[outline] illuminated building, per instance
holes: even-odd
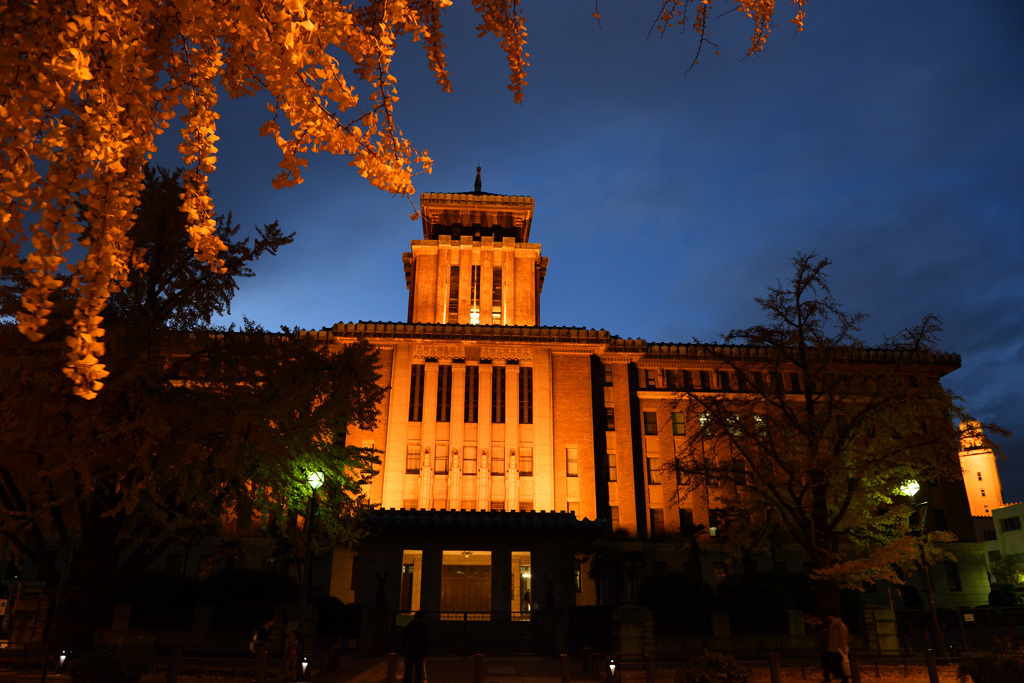
[[[666,467],[687,437],[685,419],[677,404],[681,391],[741,392],[743,379],[692,344],[653,344],[592,329],[541,326],[540,300],[548,264],[539,244],[531,242],[533,198],[482,193],[478,176],[474,192],[421,195],[423,237],[402,258],[409,295],[408,322],[340,323],[324,333],[340,344],[364,338],[380,350],[382,381],[389,389],[376,431],[350,430],[348,443],[379,450],[383,465],[365,492],[378,511],[370,516],[371,535],[354,553],[335,552],[330,592],[344,601],[371,604],[393,613],[426,612],[521,615],[544,606],[566,608],[600,601],[581,554],[587,540],[616,531],[630,549],[643,554],[646,567],[682,571],[690,560],[679,531],[699,524],[712,531],[701,539],[703,579],[712,585],[731,562],[714,538],[721,511],[713,489],[690,495]],[[933,515],[968,539],[974,531],[961,494],[946,492],[932,501]],[[777,570],[798,572],[804,569],[801,554],[792,546],[775,559]],[[956,355],[939,355],[931,371],[936,378],[960,365]],[[757,363],[759,348],[725,347],[738,363]],[[627,598],[626,585],[602,587],[606,603]],[[971,583],[971,601],[982,588]]]

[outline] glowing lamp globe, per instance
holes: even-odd
[[[318,471],[314,471],[307,474],[307,480],[310,486],[314,491],[320,488],[324,482],[324,474]]]

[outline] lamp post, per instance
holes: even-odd
[[[921,538],[926,528],[926,521],[928,501],[926,500],[920,503],[912,502],[912,507],[922,507],[921,518],[921,533],[919,537],[919,546],[930,615],[933,649],[941,656],[946,657],[946,649],[944,636],[938,619],[929,566],[925,552],[924,542]],[[916,480],[909,480],[900,487],[899,493],[909,497],[914,501],[916,494],[922,489]]]
[[[304,576],[300,586],[300,598],[298,614],[298,635],[303,654],[303,677],[305,677],[307,662],[305,613],[306,615],[306,603],[310,592],[313,554],[312,550],[313,530],[318,501],[317,492],[324,482],[324,473],[319,471],[310,471],[307,476],[307,481],[311,489],[306,524],[307,537]]]

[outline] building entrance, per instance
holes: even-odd
[[[443,618],[460,618],[467,613],[476,613],[478,618],[491,612],[491,553],[487,551],[444,551],[442,569],[440,606]]]

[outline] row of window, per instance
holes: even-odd
[[[470,281],[470,324],[481,324],[481,265],[472,265]],[[450,274],[448,313],[450,321],[457,322],[459,312],[460,290],[460,266],[452,265]],[[495,266],[492,275],[491,320],[492,324],[501,324],[502,284],[502,270],[501,266]]]
[[[470,365],[465,367],[463,419],[465,423],[477,423],[479,419],[479,384],[480,380],[479,365]],[[491,376],[491,423],[501,424],[506,422],[506,366],[493,366]],[[452,409],[452,365],[438,365],[436,422],[450,422]],[[533,424],[533,367],[525,366],[519,368],[518,379],[519,387],[518,424]],[[423,418],[423,398],[425,382],[425,364],[412,364],[411,369],[409,422],[421,422]]]
[[[500,476],[506,473],[506,454],[504,446],[492,446],[489,456],[486,449],[478,452],[477,446],[466,446],[461,451],[461,469],[463,474],[476,475],[481,467],[489,467],[490,474]],[[449,444],[436,444],[432,458],[429,448],[421,450],[421,443],[407,443],[406,474],[418,474],[423,466],[424,458],[430,461],[436,474],[448,474],[450,466]],[[521,446],[518,450],[512,449],[508,452],[509,458],[515,458],[517,471],[522,476],[533,476],[533,447]],[[457,448],[450,453],[457,458],[460,454]]]
[[[654,411],[644,411],[642,415],[644,435],[658,435],[658,426],[657,413]],[[685,427],[685,414],[682,412],[671,412],[671,424],[672,434],[678,436],[685,436],[686,432]],[[615,431],[615,416],[614,407],[610,406],[605,406],[605,431]]]
[[[643,369],[644,388],[649,389],[665,388],[670,390],[697,391],[746,392],[752,390],[763,391],[765,387],[765,374],[757,371],[707,370],[692,371],[688,370],[671,370]],[[770,373],[774,387],[793,393],[803,392],[804,384],[799,373]],[[606,384],[611,385],[609,373],[606,372]]]

